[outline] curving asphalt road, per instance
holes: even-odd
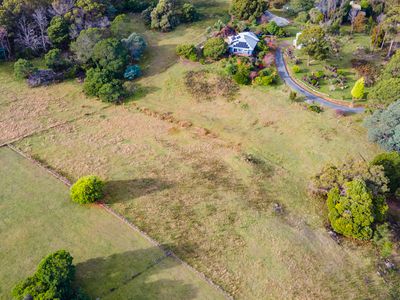
[[[352,108],[333,103],[326,100],[316,95],[311,93],[300,86],[291,78],[285,65],[282,51],[279,47],[276,52],[276,65],[280,76],[288,86],[297,92],[302,94],[306,96],[307,100],[317,102],[326,107],[333,108],[331,109],[339,110],[350,113],[360,113],[364,112],[364,108],[360,107],[356,107]]]

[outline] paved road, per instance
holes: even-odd
[[[300,86],[291,78],[285,66],[282,51],[279,47],[276,52],[276,63],[279,75],[289,87],[299,93],[303,94],[308,100],[320,103],[322,105],[333,109],[351,113],[360,113],[364,111],[364,108],[360,107],[351,108],[346,106],[344,106],[330,102],[316,95],[311,93]]]

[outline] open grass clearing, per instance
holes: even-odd
[[[164,253],[122,222],[97,206],[83,207],[69,202],[67,187],[45,171],[6,147],[1,147],[0,152],[0,213],[1,217],[0,230],[0,259],[2,266],[0,273],[0,299],[9,299],[12,286],[18,281],[31,274],[42,257],[59,249],[66,249],[72,253],[77,269],[77,280],[80,286],[94,299],[98,297],[102,299],[164,299],[168,298],[181,299],[223,299],[222,295],[192,272],[171,257],[166,257]],[[132,277],[140,273],[138,277]]]

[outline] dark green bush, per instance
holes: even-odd
[[[311,104],[307,106],[307,109],[310,111],[317,113],[321,113],[323,112],[323,108],[320,105],[316,104]]]
[[[62,51],[59,49],[52,49],[44,56],[46,67],[54,70],[55,71],[60,71],[64,70],[67,66],[67,63],[62,56]]]
[[[86,77],[84,82],[83,89],[86,94],[90,96],[95,96],[99,97],[102,101],[109,102],[119,103],[125,95],[125,90],[124,90],[122,81],[117,79],[113,78],[113,74],[106,70],[96,69],[89,69],[86,74]]]
[[[36,71],[36,69],[30,61],[23,59],[19,59],[14,65],[14,74],[17,79],[24,79],[29,77],[29,75],[30,75]]]
[[[389,180],[389,187],[390,193],[395,194],[400,187],[400,154],[396,152],[390,152],[384,153],[378,155],[372,160],[371,164],[377,166],[382,166],[384,170],[385,175]]]
[[[203,51],[204,56],[211,59],[216,60],[220,58],[226,53],[227,49],[227,45],[224,40],[224,39],[218,37],[214,37],[207,40],[204,46]]]
[[[190,3],[184,3],[182,7],[182,9],[181,18],[182,22],[187,23],[193,22],[197,20],[198,20],[199,15],[194,5]]]
[[[198,57],[197,56],[197,51],[195,45],[191,44],[183,44],[177,46],[176,51],[177,55],[193,61],[197,61]]]
[[[62,300],[77,299],[84,299],[85,297],[74,289],[72,285],[75,274],[75,268],[72,262],[73,258],[66,250],[60,250],[43,258],[34,274],[18,283],[12,290],[12,295],[14,299],[19,300],[26,299],[30,296],[34,299],[58,299]]]
[[[50,25],[47,30],[49,38],[53,45],[60,48],[63,48],[67,46],[70,40],[69,30],[69,26],[67,21],[61,16],[56,16],[51,20]]]
[[[233,75],[233,79],[237,82],[236,83],[243,85],[247,85],[251,83],[250,75],[251,71],[250,72],[250,67],[244,64],[239,64],[237,70],[237,72]]]
[[[71,199],[75,202],[81,204],[87,204],[95,202],[103,197],[103,191],[104,183],[99,177],[92,175],[82,177],[71,187],[70,192]]]

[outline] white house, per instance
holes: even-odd
[[[260,41],[258,37],[252,32],[244,32],[237,34],[238,35],[228,37],[228,42],[229,46],[228,48],[230,53],[238,55],[249,55],[247,56],[253,55],[257,44]]]

